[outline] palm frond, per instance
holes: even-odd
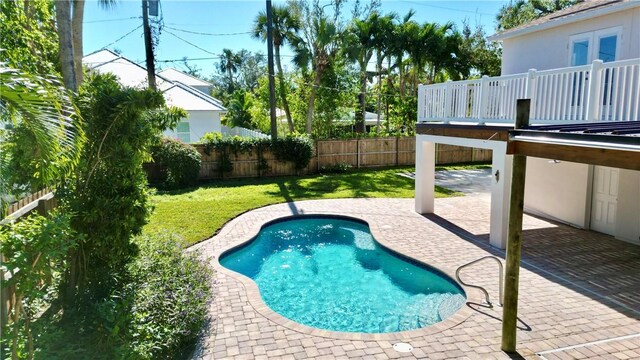
[[[12,129],[19,128],[31,138],[29,153],[33,155],[31,163],[35,168],[29,169],[32,186],[53,186],[65,175],[69,173],[78,160],[84,137],[81,121],[70,95],[57,78],[36,76],[8,67],[0,62],[0,109],[2,113],[1,121],[5,134],[0,140],[4,148],[11,149]],[[0,183],[0,193],[7,195],[16,184],[11,183],[15,176],[2,176]],[[10,161],[3,161],[0,170],[4,175]]]

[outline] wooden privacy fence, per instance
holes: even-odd
[[[324,168],[339,164],[347,164],[355,168],[368,168],[398,166],[413,166],[415,162],[415,137],[387,137],[383,138],[350,139],[342,140],[320,140],[315,142],[314,146],[313,155],[309,164],[306,168],[296,171],[293,163],[280,161],[270,151],[266,151],[261,154],[264,161],[260,162],[260,156],[255,150],[248,153],[230,153],[229,157],[233,170],[221,174],[220,167],[222,157],[219,152],[213,151],[209,154],[205,153],[203,145],[194,145],[202,156],[202,163],[199,178],[203,180],[210,179],[221,179],[298,175],[317,173]],[[436,144],[436,164],[447,164],[467,162],[483,162],[491,160],[491,150],[486,150],[440,144]],[[152,164],[144,165],[152,179],[156,178],[160,171]]]
[[[0,221],[0,227],[11,221],[18,221],[22,218],[36,212],[43,216],[57,206],[57,201],[50,189],[44,189],[29,195],[21,199],[10,205],[7,212],[8,216]],[[6,272],[0,268],[0,281],[2,284],[0,291],[0,319],[2,324],[6,324],[9,319],[9,315],[12,311],[14,315],[11,321],[17,321],[20,314],[21,303],[20,298],[16,292],[16,283],[15,278],[20,277],[20,270],[14,273]],[[48,284],[52,279],[43,279],[39,286],[43,286],[46,282]],[[0,264],[4,262],[4,256],[0,251]],[[40,257],[40,253],[35,255],[36,259]]]

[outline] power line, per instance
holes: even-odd
[[[84,24],[98,23],[109,22],[113,22],[129,20],[134,19],[140,19],[140,17],[129,17],[127,18],[109,19],[94,20],[90,21],[85,21]]]
[[[107,45],[102,47],[103,49],[111,46],[122,40],[126,37],[133,33],[137,30],[143,27],[140,24],[139,26],[128,32],[122,36],[111,43]]]
[[[169,31],[167,31],[165,30],[164,32],[169,34],[186,43],[200,50],[213,55],[218,55],[199,46],[192,43],[188,41]]]
[[[467,13],[471,13],[481,15],[493,16],[494,14],[485,13],[469,10],[460,9],[441,6],[430,4],[428,4],[424,2],[411,1],[401,0],[401,2],[414,4],[417,5],[436,8],[453,11],[463,12]]]
[[[200,32],[181,29],[168,26],[165,26],[165,28],[170,29],[176,31],[193,34],[199,35],[214,36],[230,36],[239,35],[250,34],[253,32],[249,31],[245,32],[223,33],[214,33]]]
[[[178,61],[195,61],[212,60],[216,60],[221,58],[221,56],[216,56],[212,57],[190,58],[170,59],[156,60],[156,62],[165,63],[173,62]]]

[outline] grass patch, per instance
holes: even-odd
[[[453,170],[467,170],[490,169],[492,168],[491,162],[481,163],[461,163],[442,165],[437,165],[435,168],[436,171]]]
[[[168,232],[179,234],[184,240],[187,246],[211,237],[228,221],[246,211],[267,205],[298,200],[344,198],[410,198],[414,196],[414,180],[396,174],[400,172],[414,171],[414,168],[395,168],[391,169],[358,170],[344,174],[330,174],[299,177],[289,177],[219,181],[195,188],[170,192],[159,193],[152,198],[156,208],[144,230],[147,234]],[[436,187],[436,197],[456,196],[461,194],[444,188]]]

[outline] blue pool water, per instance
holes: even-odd
[[[383,333],[410,330],[434,324],[455,313],[464,303],[466,299],[461,288],[444,274],[398,255],[380,246],[373,238],[366,224],[340,218],[318,217],[305,217],[281,221],[265,226],[256,238],[244,246],[223,254],[219,262],[225,267],[248,276],[256,282],[265,303],[272,309],[287,318],[311,327],[344,332]]]

